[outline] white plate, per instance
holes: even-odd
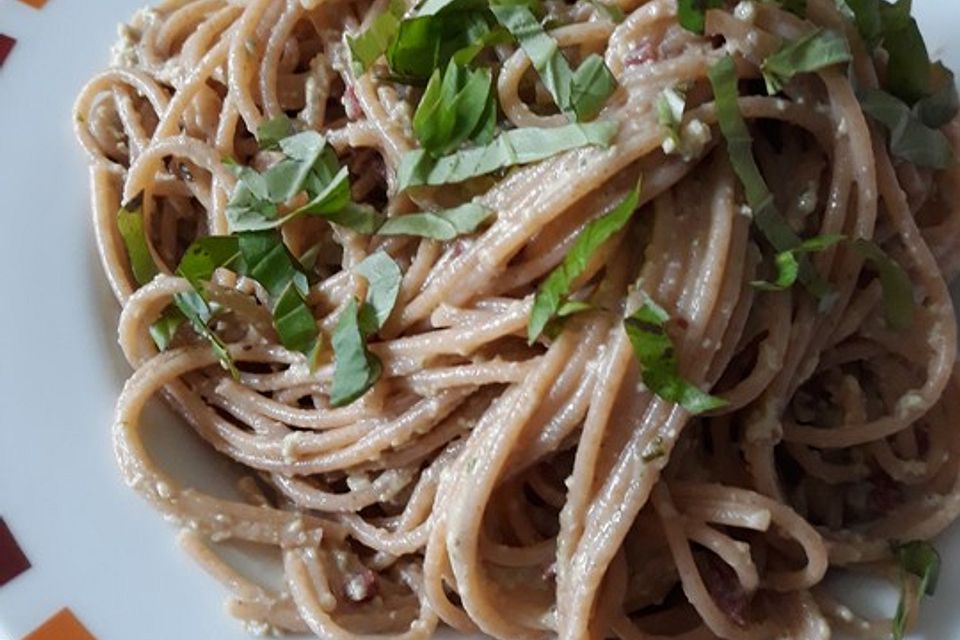
[[[51,1],[41,12],[14,0],[1,0],[0,31],[20,40],[0,72],[0,267],[2,363],[0,367],[0,512],[33,563],[32,569],[0,588],[0,638],[19,639],[63,607],[69,607],[98,640],[238,640],[249,637],[220,610],[225,593],[175,547],[173,532],[151,508],[122,484],[114,462],[109,431],[115,398],[128,371],[115,343],[117,308],[104,283],[92,240],[85,161],[72,138],[70,112],[72,101],[86,79],[105,67],[118,24],[146,0]],[[960,528],[939,544],[946,562],[939,595],[923,606],[923,632],[929,640],[960,637],[960,614],[952,600],[960,588]],[[960,24],[957,8],[945,0],[920,0],[915,6],[931,49],[958,68],[960,46],[953,37]],[[161,417],[165,438],[181,438],[180,428]],[[859,590],[876,608],[893,606]]]

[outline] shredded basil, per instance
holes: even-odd
[[[852,58],[846,38],[841,34],[831,30],[817,29],[795,41],[784,43],[778,51],[766,58],[761,66],[768,93],[772,95],[777,93],[797,74],[815,72],[834,65],[851,61]]]
[[[704,34],[706,14],[707,9],[719,8],[723,7],[723,0],[678,0],[678,16],[680,24],[686,29],[695,33]]]
[[[474,141],[479,144],[486,144],[492,139],[497,117],[497,105],[492,86],[492,75],[489,68],[470,70],[451,61],[442,75],[438,69],[434,71],[413,118],[413,128],[419,142],[426,151],[435,157],[451,153],[467,141]]]
[[[382,362],[366,349],[366,336],[360,325],[359,310],[356,299],[352,299],[341,314],[331,339],[335,361],[335,369],[330,394],[331,406],[338,407],[349,405],[369,390],[379,378],[382,372]]]
[[[726,56],[710,68],[708,72],[715,96],[715,105],[718,123],[726,141],[728,153],[735,172],[743,186],[747,201],[753,212],[754,223],[763,235],[778,253],[792,250],[801,244],[801,239],[787,223],[778,210],[753,155],[751,134],[739,110],[736,67],[732,57]],[[799,265],[798,279],[810,293],[819,299],[824,298],[830,291],[829,285],[820,277],[806,255],[800,254],[797,258]]]
[[[896,613],[892,623],[892,631],[894,640],[903,640],[906,629],[907,614],[909,594],[908,580],[912,577],[919,579],[918,595],[934,595],[938,582],[941,565],[941,559],[939,553],[928,541],[912,541],[902,544],[894,545],[893,550],[899,565],[901,577],[901,593]]]
[[[889,327],[895,330],[900,331],[907,329],[912,325],[915,313],[916,305],[914,298],[912,283],[906,271],[874,242],[864,239],[858,239],[853,242],[854,247],[878,273],[882,289],[885,319]]]
[[[382,372],[382,364],[377,357],[368,350],[366,343],[367,338],[381,329],[391,314],[399,293],[402,276],[399,266],[384,252],[378,252],[368,257],[356,267],[355,271],[367,280],[367,291],[366,302],[359,306],[356,299],[352,299],[342,313],[332,336],[335,364],[330,396],[331,404],[336,407],[348,405],[363,395],[376,383]]]
[[[681,143],[681,133],[680,128],[686,106],[686,98],[683,92],[675,87],[668,87],[659,94],[657,101],[658,122],[665,132],[664,151],[669,153],[679,148]]]
[[[151,281],[159,272],[156,264],[150,251],[142,213],[142,193],[120,208],[117,214],[117,226],[125,246],[130,266],[136,282],[141,286]]]
[[[422,148],[406,153],[401,160],[397,178],[400,191],[412,186],[455,183],[512,166],[535,162],[566,151],[585,146],[608,147],[617,131],[617,125],[607,120],[588,123],[567,125],[554,128],[519,128],[504,132],[487,145],[466,149],[437,159],[433,158]]]
[[[640,193],[640,183],[616,206],[610,211],[587,224],[579,235],[559,266],[541,284],[535,296],[531,313],[528,322],[527,332],[528,342],[532,345],[544,331],[551,320],[583,310],[582,303],[572,303],[567,300],[572,285],[585,271],[596,251],[626,226],[637,209]]]
[[[498,3],[491,5],[491,9],[499,22],[513,35],[530,59],[542,82],[561,112],[569,114],[579,121],[586,121],[596,116],[616,88],[616,81],[600,56],[593,54],[587,57],[574,73],[560,50],[558,43],[546,32],[529,8],[523,5]]]
[[[882,124],[889,132],[889,148],[892,155],[922,167],[942,169],[952,166],[956,161],[951,145],[943,132],[924,123],[916,110],[912,109],[904,102],[893,95],[883,91],[874,89],[867,89],[859,93],[860,104],[864,112]]]
[[[276,117],[263,122],[257,129],[255,136],[260,149],[265,150],[278,148],[281,140],[291,136],[295,133],[293,122],[285,114]]]
[[[164,351],[169,348],[179,329],[183,324],[186,319],[180,310],[175,306],[170,306],[164,312],[159,319],[152,324],[149,328],[149,332],[159,351]]]
[[[805,240],[795,248],[778,253],[775,257],[775,265],[777,269],[777,277],[772,281],[754,281],[751,285],[758,289],[768,291],[778,291],[788,289],[795,284],[799,275],[799,264],[797,254],[821,252],[845,240],[845,236],[834,234],[825,234]]]
[[[311,130],[280,139],[275,143],[285,157],[262,174],[249,167],[226,163],[238,177],[238,182],[225,211],[232,233],[274,229],[301,215],[316,215],[362,232],[370,227],[373,220],[366,211],[351,202],[349,175],[347,167],[341,167],[334,152],[323,136]],[[301,193],[306,193],[307,203],[283,215],[279,215],[279,207]]]
[[[449,241],[461,235],[473,233],[492,216],[493,211],[477,203],[468,203],[451,209],[432,212],[423,212],[403,215],[390,218],[377,230],[378,235],[389,236],[405,235],[422,237],[443,241]]]
[[[664,329],[670,317],[665,310],[648,298],[634,314],[624,320],[624,326],[633,348],[636,357],[642,369],[642,379],[647,388],[662,399],[678,404],[692,414],[699,414],[726,406],[726,401],[704,392],[681,376],[673,343]]]
[[[853,18],[863,39],[870,49],[881,46],[886,50],[888,56],[883,89],[911,106],[930,94],[933,72],[927,48],[915,19],[911,16],[912,0],[898,0],[892,4],[884,0],[836,0],[842,11]]]
[[[403,3],[399,1],[390,2],[389,9],[375,18],[368,29],[356,36],[347,35],[345,39],[350,50],[354,73],[359,76],[366,72],[386,51],[398,33],[400,22],[405,10]]]

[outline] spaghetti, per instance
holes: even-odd
[[[442,118],[415,117],[431,88],[397,74],[399,52],[360,63],[359,35],[444,9],[388,6],[384,0],[167,0],[123,26],[111,68],[91,81],[76,102],[76,133],[91,159],[94,225],[106,276],[121,306],[119,342],[134,371],[119,397],[114,430],[116,452],[125,481],[183,529],[183,547],[232,591],[228,611],[255,631],[311,632],[322,638],[428,638],[439,624],[501,638],[828,638],[833,629],[886,638],[891,623],[852,614],[820,585],[830,567],[895,576],[896,542],[931,539],[960,515],[960,396],[955,369],[957,328],[947,285],[960,268],[960,168],[911,156],[902,139],[920,97],[907,100],[898,130],[863,98],[896,78],[894,44],[876,49],[832,0],[809,0],[801,16],[782,3],[751,3],[709,10],[689,29],[691,2],[669,0],[555,1],[492,15],[463,77],[490,84],[493,109],[443,151],[448,157],[528,130],[555,144],[554,129],[601,137],[525,161],[444,182],[421,132]],[[238,195],[281,162],[300,167],[291,138],[297,131],[323,134],[306,169],[330,186],[348,178],[350,205],[332,205],[318,193],[254,196],[278,209],[243,209],[259,225],[272,225],[296,288],[270,289],[250,262],[218,262],[198,284],[181,266],[191,244],[204,237],[238,237]],[[180,485],[155,464],[140,435],[144,405],[160,394],[213,449],[244,470],[237,497],[228,499]],[[558,267],[625,201],[622,218],[570,275],[542,330],[528,336],[530,318]],[[246,574],[225,559],[225,549],[273,553],[284,578],[278,586]],[[839,58],[806,70],[802,38],[816,29],[830,31]],[[399,268],[391,305],[361,267],[377,254]],[[790,237],[833,237],[818,247],[777,243],[762,221],[775,207]],[[404,219],[391,235],[344,221],[344,211],[392,220],[420,212],[434,218]],[[898,275],[908,278],[910,313],[900,328],[887,312]],[[366,382],[334,400],[349,348]],[[309,317],[300,342],[286,332],[279,299]],[[442,239],[415,230],[465,203],[475,217],[445,219]],[[921,131],[957,149],[960,128],[950,119]],[[752,161],[770,197],[754,203],[744,169]],[[730,106],[754,138],[739,157]],[[909,582],[901,625],[916,618],[917,581]],[[771,55],[786,50],[793,66],[775,76]],[[590,68],[597,105],[576,92]],[[552,40],[560,57],[537,59],[536,44]],[[403,175],[412,152],[425,158],[410,178]],[[374,326],[363,326],[367,307],[383,312]],[[709,388],[709,406],[686,403]],[[542,27],[513,30],[530,14]]]

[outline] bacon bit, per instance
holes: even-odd
[[[0,66],[2,66],[17,42],[15,39],[5,34],[0,33]]]
[[[378,585],[376,575],[370,570],[365,568],[361,571],[348,576],[344,584],[344,595],[351,601],[357,603],[368,602],[378,594]]]
[[[658,60],[658,55],[656,47],[652,41],[648,39],[643,39],[632,48],[626,55],[624,59],[624,65],[627,67],[638,66]]]
[[[358,120],[363,117],[363,112],[353,86],[348,84],[341,99],[343,105],[347,116],[352,122]]]
[[[740,583],[734,570],[718,556],[712,552],[696,553],[696,562],[707,590],[718,607],[739,626],[747,627],[746,614],[750,604],[751,596]]]
[[[544,582],[555,581],[557,573],[556,561],[544,568],[541,578]]]

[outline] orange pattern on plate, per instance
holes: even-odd
[[[37,629],[24,638],[24,640],[96,640],[68,608],[64,608]]]
[[[42,8],[46,4],[48,0],[19,0],[28,5],[38,9]]]

